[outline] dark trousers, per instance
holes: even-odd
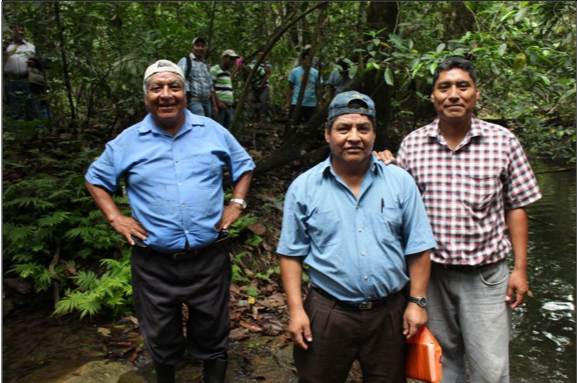
[[[30,120],[41,116],[38,98],[35,94],[32,93],[27,77],[18,78],[13,76],[5,76],[4,78],[5,90],[8,103],[8,113],[4,113],[12,118],[19,119],[23,118]]]
[[[403,316],[406,305],[406,298],[400,293],[389,295],[384,304],[369,310],[359,310],[338,305],[336,300],[321,294],[312,289],[303,305],[310,320],[313,340],[306,351],[296,346],[294,348],[295,364],[299,374],[299,383],[334,383],[345,382],[354,361],[358,360],[362,370],[364,383],[385,382],[405,382],[405,349],[406,341],[403,333]]]
[[[133,252],[131,257],[133,294],[137,318],[148,351],[154,361],[167,365],[177,364],[182,357],[186,347],[191,356],[203,360],[215,359],[226,356],[230,326],[228,307],[231,276],[231,263],[225,244],[211,248],[188,261],[177,261],[150,253],[148,248],[133,247]],[[187,305],[189,314],[186,340],[183,333],[182,304]]]
[[[301,106],[301,111],[300,118],[296,121],[295,121],[294,125],[297,125],[301,123],[301,121],[305,123],[309,121],[315,113],[317,107],[313,107]],[[289,109],[288,118],[288,123],[289,125],[293,117],[296,105],[291,105]]]
[[[255,90],[254,86],[250,88],[247,100],[248,116],[249,118],[253,118],[256,115],[259,119],[265,116],[268,108],[269,102],[269,87],[265,86]]]

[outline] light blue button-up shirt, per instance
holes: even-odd
[[[174,252],[184,250],[187,239],[191,249],[202,248],[213,242],[219,236],[214,227],[222,216],[224,200],[222,184],[223,178],[222,166],[227,166],[234,182],[244,173],[253,170],[255,166],[251,158],[230,132],[209,118],[194,115],[185,109],[185,122],[174,137],[156,125],[150,114],[141,122],[125,130],[115,139],[107,143],[105,151],[89,168],[85,178],[91,185],[100,186],[111,192],[117,191],[122,177],[126,182],[126,189],[129,199],[133,217],[140,222],[148,232],[147,244],[157,251]]]
[[[357,200],[349,188],[334,172],[331,166],[331,157],[298,177],[289,187],[285,199],[282,232],[277,253],[288,256],[304,256],[304,263],[309,266],[309,274],[312,285],[326,291],[337,299],[354,303],[359,303],[382,298],[403,289],[408,280],[405,256],[435,248],[435,242],[418,189],[412,177],[404,170],[396,166],[384,166],[371,154],[371,164],[366,173]]]

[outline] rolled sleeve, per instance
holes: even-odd
[[[286,194],[285,198],[283,214],[282,230],[277,251],[278,254],[289,256],[305,256],[309,254],[310,246],[310,237],[306,225],[306,206],[301,203],[303,199],[299,197],[299,186],[293,183],[289,188]]]
[[[523,207],[541,198],[542,196],[535,177],[529,162],[519,142],[516,138],[511,138],[511,149],[509,153],[509,166],[507,170],[508,179],[505,184],[504,197],[505,209],[514,209]]]
[[[246,151],[228,130],[223,128],[226,143],[229,153],[229,158],[227,164],[234,183],[246,172],[254,170],[256,165],[252,159]]]
[[[403,209],[403,244],[405,256],[428,250],[434,248],[436,244],[432,230],[429,223],[424,205],[418,189],[413,179],[407,175],[404,182],[405,198],[402,203]]]
[[[104,152],[96,161],[91,164],[85,176],[85,180],[92,185],[102,187],[111,192],[115,192],[118,188],[120,182],[121,176],[117,170],[114,159],[114,150],[111,144],[107,144]]]

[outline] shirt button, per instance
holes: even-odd
[[[367,280],[370,278],[367,276],[365,276],[364,279]]]
[[[182,204],[181,207],[184,208],[185,208],[185,204]]]
[[[361,207],[358,205],[355,207],[358,209]]]
[[[362,232],[362,228],[360,228],[359,227],[358,232]]]
[[[182,183],[179,182],[178,185],[181,186],[182,186]]]
[[[367,254],[363,251],[362,253],[361,251],[361,255],[364,256]]]
[[[178,158],[177,160],[175,160],[176,163],[180,163],[179,162]]]
[[[190,232],[187,230],[185,230],[185,233],[188,234]]]

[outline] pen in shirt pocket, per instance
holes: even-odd
[[[384,205],[384,198],[381,198],[381,213],[383,213]]]

